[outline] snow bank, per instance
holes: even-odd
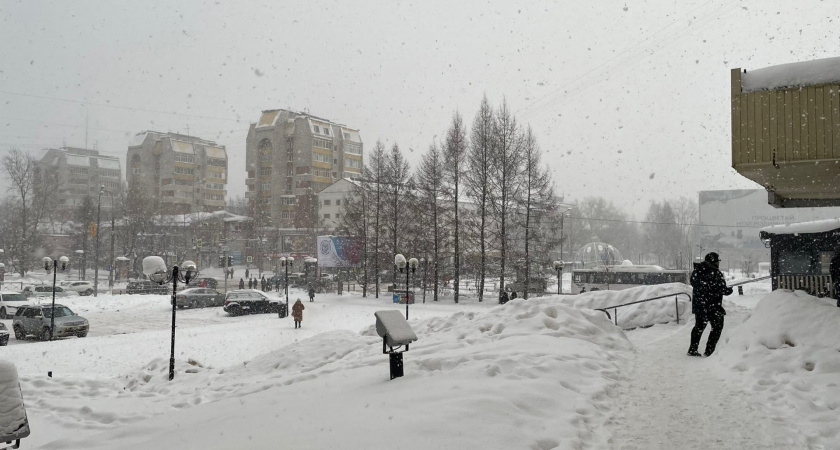
[[[0,361],[0,436],[19,436],[24,437],[29,434],[29,427],[19,384],[17,371],[15,367],[12,363],[5,361]]]
[[[252,448],[390,448],[413,449],[444,448],[579,448],[609,437],[601,435],[611,407],[610,395],[619,375],[619,365],[633,346],[602,312],[575,309],[560,305],[555,297],[512,302],[483,312],[460,312],[452,315],[410,322],[420,340],[405,355],[405,377],[389,381],[388,356],[384,355],[373,322],[362,334],[343,331],[323,333],[237,366],[213,369],[194,362],[191,374],[178,373],[174,382],[165,381],[166,361],[159,360],[124,379],[126,388],[117,397],[133,405],[139,400],[170,403],[171,407],[138,422],[133,421],[101,434],[52,442],[43,448]]]
[[[800,291],[775,290],[761,299],[750,317],[730,333],[715,356],[726,367],[742,373],[745,381],[752,390],[764,396],[769,404],[788,414],[796,414],[811,447],[828,448],[823,446],[840,438],[840,425],[837,420],[840,409],[840,338],[837,327],[840,322],[840,308],[836,308],[834,300],[817,298]]]
[[[615,291],[597,291],[587,292],[574,296],[551,296],[564,304],[579,309],[586,309],[607,308],[636,301],[670,294],[685,293],[692,296],[692,287],[682,283],[670,283],[650,286],[644,286]],[[678,306],[681,323],[687,319],[691,311],[689,299],[684,295],[677,295],[677,306],[675,306],[674,295],[661,299],[618,308],[618,326],[626,329],[663,323],[675,322]],[[614,310],[608,311],[615,321]]]

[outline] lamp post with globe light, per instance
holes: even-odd
[[[55,293],[57,272],[59,269],[64,271],[69,263],[69,258],[65,256],[61,256],[57,261],[49,257],[44,257],[42,260],[44,264],[44,268],[46,271],[53,270],[52,300],[52,303],[50,319],[50,332],[49,341],[53,340],[55,311]]]
[[[173,265],[171,272],[167,270],[166,264],[161,256],[149,256],[143,259],[143,273],[152,281],[162,285],[171,281],[173,287],[171,299],[172,307],[171,342],[171,348],[169,372],[169,380],[174,380],[175,341],[176,307],[177,307],[176,298],[177,285],[178,281],[188,284],[190,280],[197,272],[196,264],[192,261],[184,261],[181,266]]]
[[[409,303],[411,303],[411,297],[409,289],[409,276],[410,272],[415,272],[419,262],[416,258],[411,258],[410,260],[406,261],[405,257],[401,254],[397,254],[395,257],[395,264],[398,268],[401,273],[405,270],[406,276],[406,321],[409,317]],[[410,271],[406,269],[410,269]]]
[[[291,257],[281,257],[279,260],[280,267],[284,267],[285,275],[284,282],[284,286],[286,301],[286,310],[288,315],[289,294],[288,283],[288,274],[289,268],[293,266],[294,258],[290,256]]]

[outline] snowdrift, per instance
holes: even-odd
[[[169,407],[140,420],[136,415],[117,428],[82,439],[65,439],[47,444],[43,448],[250,448],[284,448],[307,449],[332,448],[470,449],[503,448],[579,448],[599,439],[611,407],[610,394],[619,376],[619,368],[633,344],[600,311],[580,310],[560,305],[555,297],[512,302],[481,313],[465,312],[411,323],[419,339],[405,355],[405,377],[389,381],[387,355],[382,354],[381,343],[372,326],[361,333],[342,331],[324,333],[234,367],[219,369],[204,367],[197,361],[179,365],[175,381],[166,381],[167,362],[159,359],[123,379],[123,389],[114,401],[137,404],[141,400],[168,403]]]
[[[671,294],[684,293],[692,296],[692,288],[688,285],[681,283],[671,283],[658,285],[637,287],[616,291],[592,291],[573,296],[551,296],[564,304],[579,309],[585,309],[606,308],[639,300]],[[677,311],[673,295],[662,299],[618,308],[618,326],[627,329],[663,323],[675,322]],[[684,323],[691,311],[689,299],[684,295],[678,295],[677,299],[679,310],[680,323]],[[611,309],[609,312],[615,322],[614,313]]]
[[[840,322],[840,311],[834,300],[813,297],[802,291],[777,290],[760,299],[751,316],[730,333],[715,356],[725,367],[741,373],[749,388],[765,397],[768,403],[779,410],[782,415],[796,414],[811,447],[822,448],[824,438],[836,444],[840,433],[838,418],[840,414],[840,338],[837,327]]]

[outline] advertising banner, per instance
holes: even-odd
[[[404,304],[408,303],[409,304],[414,304],[414,295],[410,292],[406,293],[393,293],[393,303]]]
[[[318,236],[317,240],[318,250],[318,266],[323,267],[359,267],[361,264],[363,245],[362,239],[357,237],[322,236]]]

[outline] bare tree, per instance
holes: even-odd
[[[384,202],[383,182],[388,172],[388,163],[384,146],[381,141],[377,141],[372,151],[368,165],[365,169],[365,182],[372,185],[372,207],[374,211],[373,226],[374,244],[373,253],[375,276],[375,298],[379,298],[379,280],[381,269],[380,262],[381,256],[380,239],[383,229],[382,225],[383,215],[383,200]]]
[[[90,234],[90,226],[96,219],[96,209],[93,201],[90,195],[86,195],[82,200],[82,204],[78,206],[74,212],[74,222],[76,230],[74,241],[74,246],[83,250],[81,265],[82,265],[81,278],[86,280],[87,258],[89,250],[88,245],[88,238]],[[95,231],[99,234],[99,229]]]
[[[446,180],[450,187],[454,216],[454,279],[453,283],[454,293],[454,302],[458,304],[459,296],[460,274],[461,263],[460,238],[459,202],[464,166],[467,150],[467,139],[462,117],[457,111],[453,116],[451,124],[446,136],[444,155],[446,174]]]
[[[49,182],[45,176],[39,178],[39,171],[35,159],[28,153],[13,147],[2,159],[2,168],[10,184],[8,190],[11,194],[10,210],[4,212],[12,217],[11,224],[12,239],[7,240],[7,248],[6,252],[12,261],[18,261],[15,265],[15,270],[22,276],[28,271],[36,248],[40,247],[41,241],[38,229],[38,225],[54,198],[47,189]]]
[[[530,249],[530,245],[536,234],[531,228],[539,228],[540,219],[552,205],[552,187],[548,171],[541,167],[541,153],[535,137],[529,125],[523,137],[522,148],[522,155],[524,164],[522,178],[523,195],[521,208],[525,215],[524,225],[525,285],[523,296],[527,300],[531,284],[531,267],[532,259]]]
[[[469,149],[466,159],[466,170],[464,174],[466,193],[476,204],[475,222],[477,230],[477,244],[479,252],[477,288],[479,302],[483,301],[485,286],[487,259],[487,234],[489,226],[490,212],[490,193],[487,181],[491,176],[492,172],[491,158],[494,141],[493,129],[495,128],[495,117],[491,106],[485,94],[482,100],[479,110],[473,122]]]
[[[398,239],[401,231],[399,223],[399,219],[407,209],[406,195],[410,189],[412,182],[409,163],[403,155],[396,142],[392,147],[390,154],[387,160],[387,167],[384,181],[387,183],[388,207],[387,213],[390,217],[390,226],[389,231],[392,242],[392,249],[391,258],[400,252],[399,240]],[[397,280],[396,271],[394,271],[394,288],[396,291]]]
[[[505,100],[496,112],[493,130],[493,143],[491,157],[491,172],[493,176],[487,177],[487,182],[490,186],[490,201],[498,228],[497,236],[500,247],[500,288],[504,291],[506,262],[508,255],[509,226],[509,215],[513,212],[521,191],[520,179],[522,170],[522,137],[516,120],[510,111]]]
[[[431,144],[427,153],[422,158],[417,174],[417,181],[422,188],[419,192],[420,204],[425,217],[429,217],[429,224],[428,229],[431,233],[429,241],[433,258],[433,285],[434,291],[433,300],[438,301],[439,264],[443,230],[441,225],[444,213],[442,204],[444,191],[444,180],[445,172],[444,159],[436,144]]]

